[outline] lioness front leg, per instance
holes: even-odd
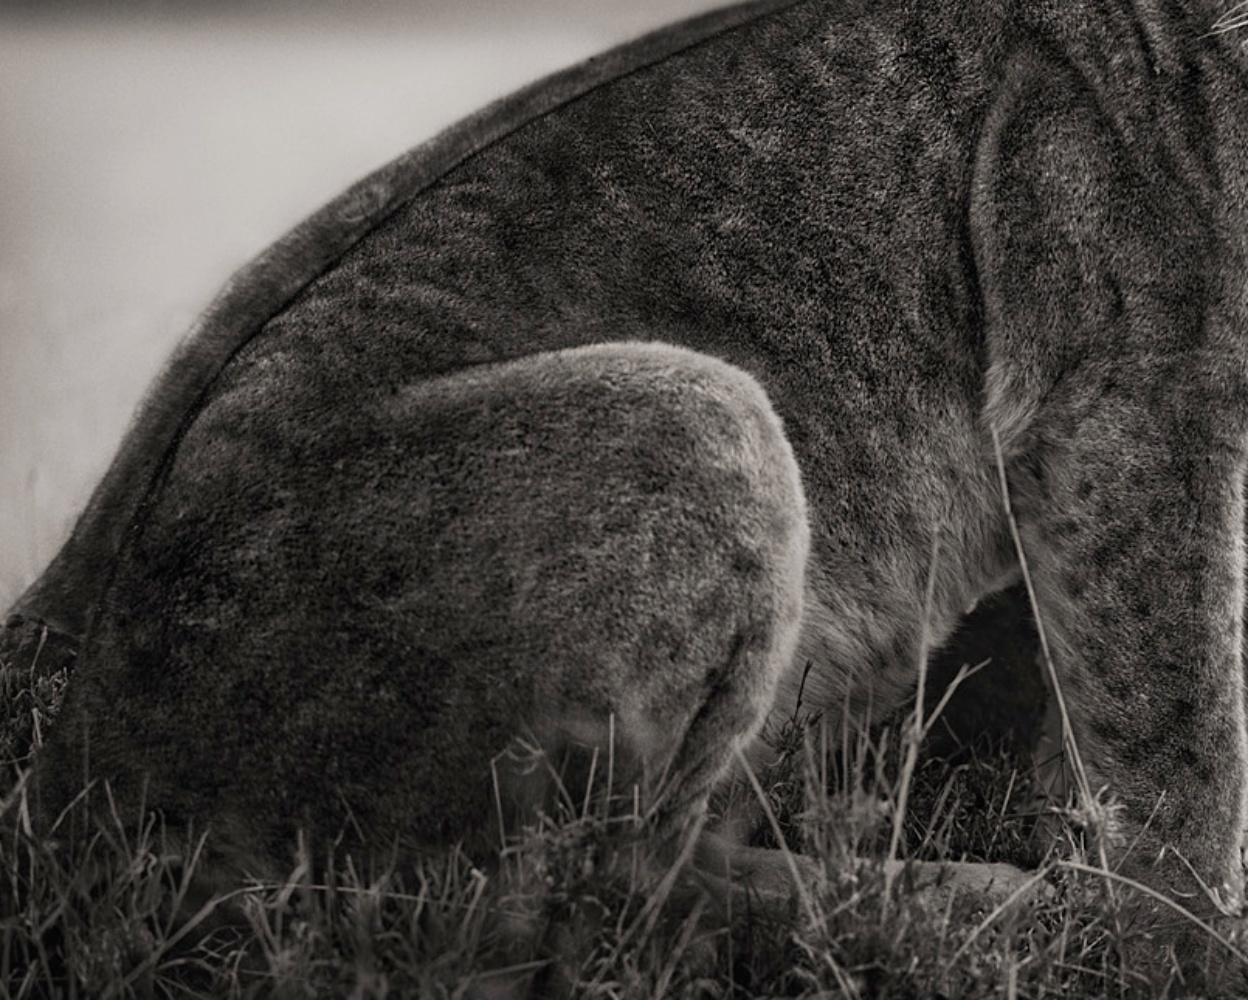
[[[1086,418],[1072,440],[1044,448],[1038,475],[1017,463],[1013,482],[1025,497],[1023,534],[1038,595],[1039,611],[1058,670],[1060,684],[1093,792],[1104,786],[1125,805],[1120,869],[1183,894],[1197,890],[1184,862],[1227,903],[1237,904],[1244,893],[1239,849],[1245,826],[1245,739],[1241,666],[1243,463],[1239,453],[1194,448],[1190,454],[1170,451],[1158,439],[1157,424],[1182,419],[1175,414],[1159,415],[1119,400],[1108,400]],[[1145,443],[1147,454],[1124,459],[1121,442],[1132,437]]]
[[[1216,278],[1230,253],[1213,219],[1203,214],[1210,176],[1186,172],[1123,134],[1064,67],[1022,57],[987,126],[977,177],[973,221],[985,299],[989,353],[986,419],[999,433],[1039,607],[1093,793],[1104,787],[1123,805],[1120,829],[1106,846],[1109,864],[1209,917],[1217,914],[1205,885],[1228,907],[1239,906],[1244,888],[1239,851],[1245,828],[1246,749],[1242,655],[1244,500],[1248,391],[1242,338],[1232,331],[1236,291]],[[1180,952],[1205,947],[1207,939],[1194,932]],[[1167,908],[1156,908],[1169,924],[1181,924]]]

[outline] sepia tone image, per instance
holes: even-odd
[[[1243,642],[1248,394],[1248,5],[1212,0],[930,0],[649,0],[636,4],[417,0],[362,3],[7,2],[0,19],[0,996],[707,997],[1248,997],[1248,725]]]

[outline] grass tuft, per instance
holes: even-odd
[[[200,882],[213,842],[99,808],[89,812],[85,795],[47,836],[34,835],[26,759],[9,768],[18,777],[0,804],[0,997],[417,997],[498,1000],[531,996],[614,998],[878,997],[883,998],[1154,998],[1182,991],[1176,968],[1135,969],[1131,942],[1148,931],[1123,925],[1120,896],[1137,890],[1090,862],[1078,821],[1102,828],[1106,820],[1040,807],[1030,764],[1013,746],[984,739],[937,756],[929,750],[943,695],[932,691],[923,711],[866,732],[811,715],[793,717],[769,736],[774,760],[743,793],[766,804],[753,844],[788,847],[818,860],[824,877],[786,910],[747,904],[725,919],[701,894],[682,850],[655,852],[630,793],[571,796],[511,835],[496,856],[470,858],[458,850],[399,867],[380,849],[374,859],[312,856],[306,844],[293,851],[285,877],[206,895]],[[1051,889],[1028,902],[925,889],[914,866],[888,865],[890,853],[909,860],[1006,862],[1034,870]],[[45,720],[54,718],[62,686],[41,687],[38,672],[4,673],[3,730],[36,744]],[[1209,964],[1235,962],[1233,940],[1219,945],[1210,927]],[[107,788],[93,788],[95,803],[108,803]],[[716,808],[733,808],[730,794]]]

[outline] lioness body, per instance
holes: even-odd
[[[300,824],[331,837],[354,821],[377,836],[439,841],[466,834],[490,800],[492,757],[525,731],[599,742],[612,724],[640,753],[687,771],[679,808],[696,808],[737,741],[754,734],[768,712],[791,714],[805,663],[807,705],[892,704],[910,688],[924,633],[939,642],[966,607],[1011,575],[1016,555],[1000,499],[992,431],[998,432],[1044,616],[1096,785],[1108,782],[1125,800],[1135,868],[1149,870],[1162,844],[1176,845],[1205,881],[1237,897],[1245,819],[1242,497],[1248,406],[1245,268],[1248,198],[1248,84],[1231,43],[1202,36],[1212,17],[1200,4],[828,3],[809,0],[735,13],[628,57],[611,77],[542,105],[456,157],[447,155],[410,197],[390,199],[349,249],[221,353],[220,375],[185,360],[207,391],[180,400],[179,431],[154,476],[121,499],[138,510],[113,545],[66,715],[39,763],[40,786],[57,803],[81,784],[81,762],[176,819],[218,823],[250,848],[270,851]],[[18,610],[51,620],[71,605],[73,558],[92,547],[86,528]]]

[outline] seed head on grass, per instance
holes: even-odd
[[[65,637],[44,627],[14,619],[10,625],[0,625],[0,800],[14,788],[20,771],[27,766],[59,713],[76,658],[76,647]]]

